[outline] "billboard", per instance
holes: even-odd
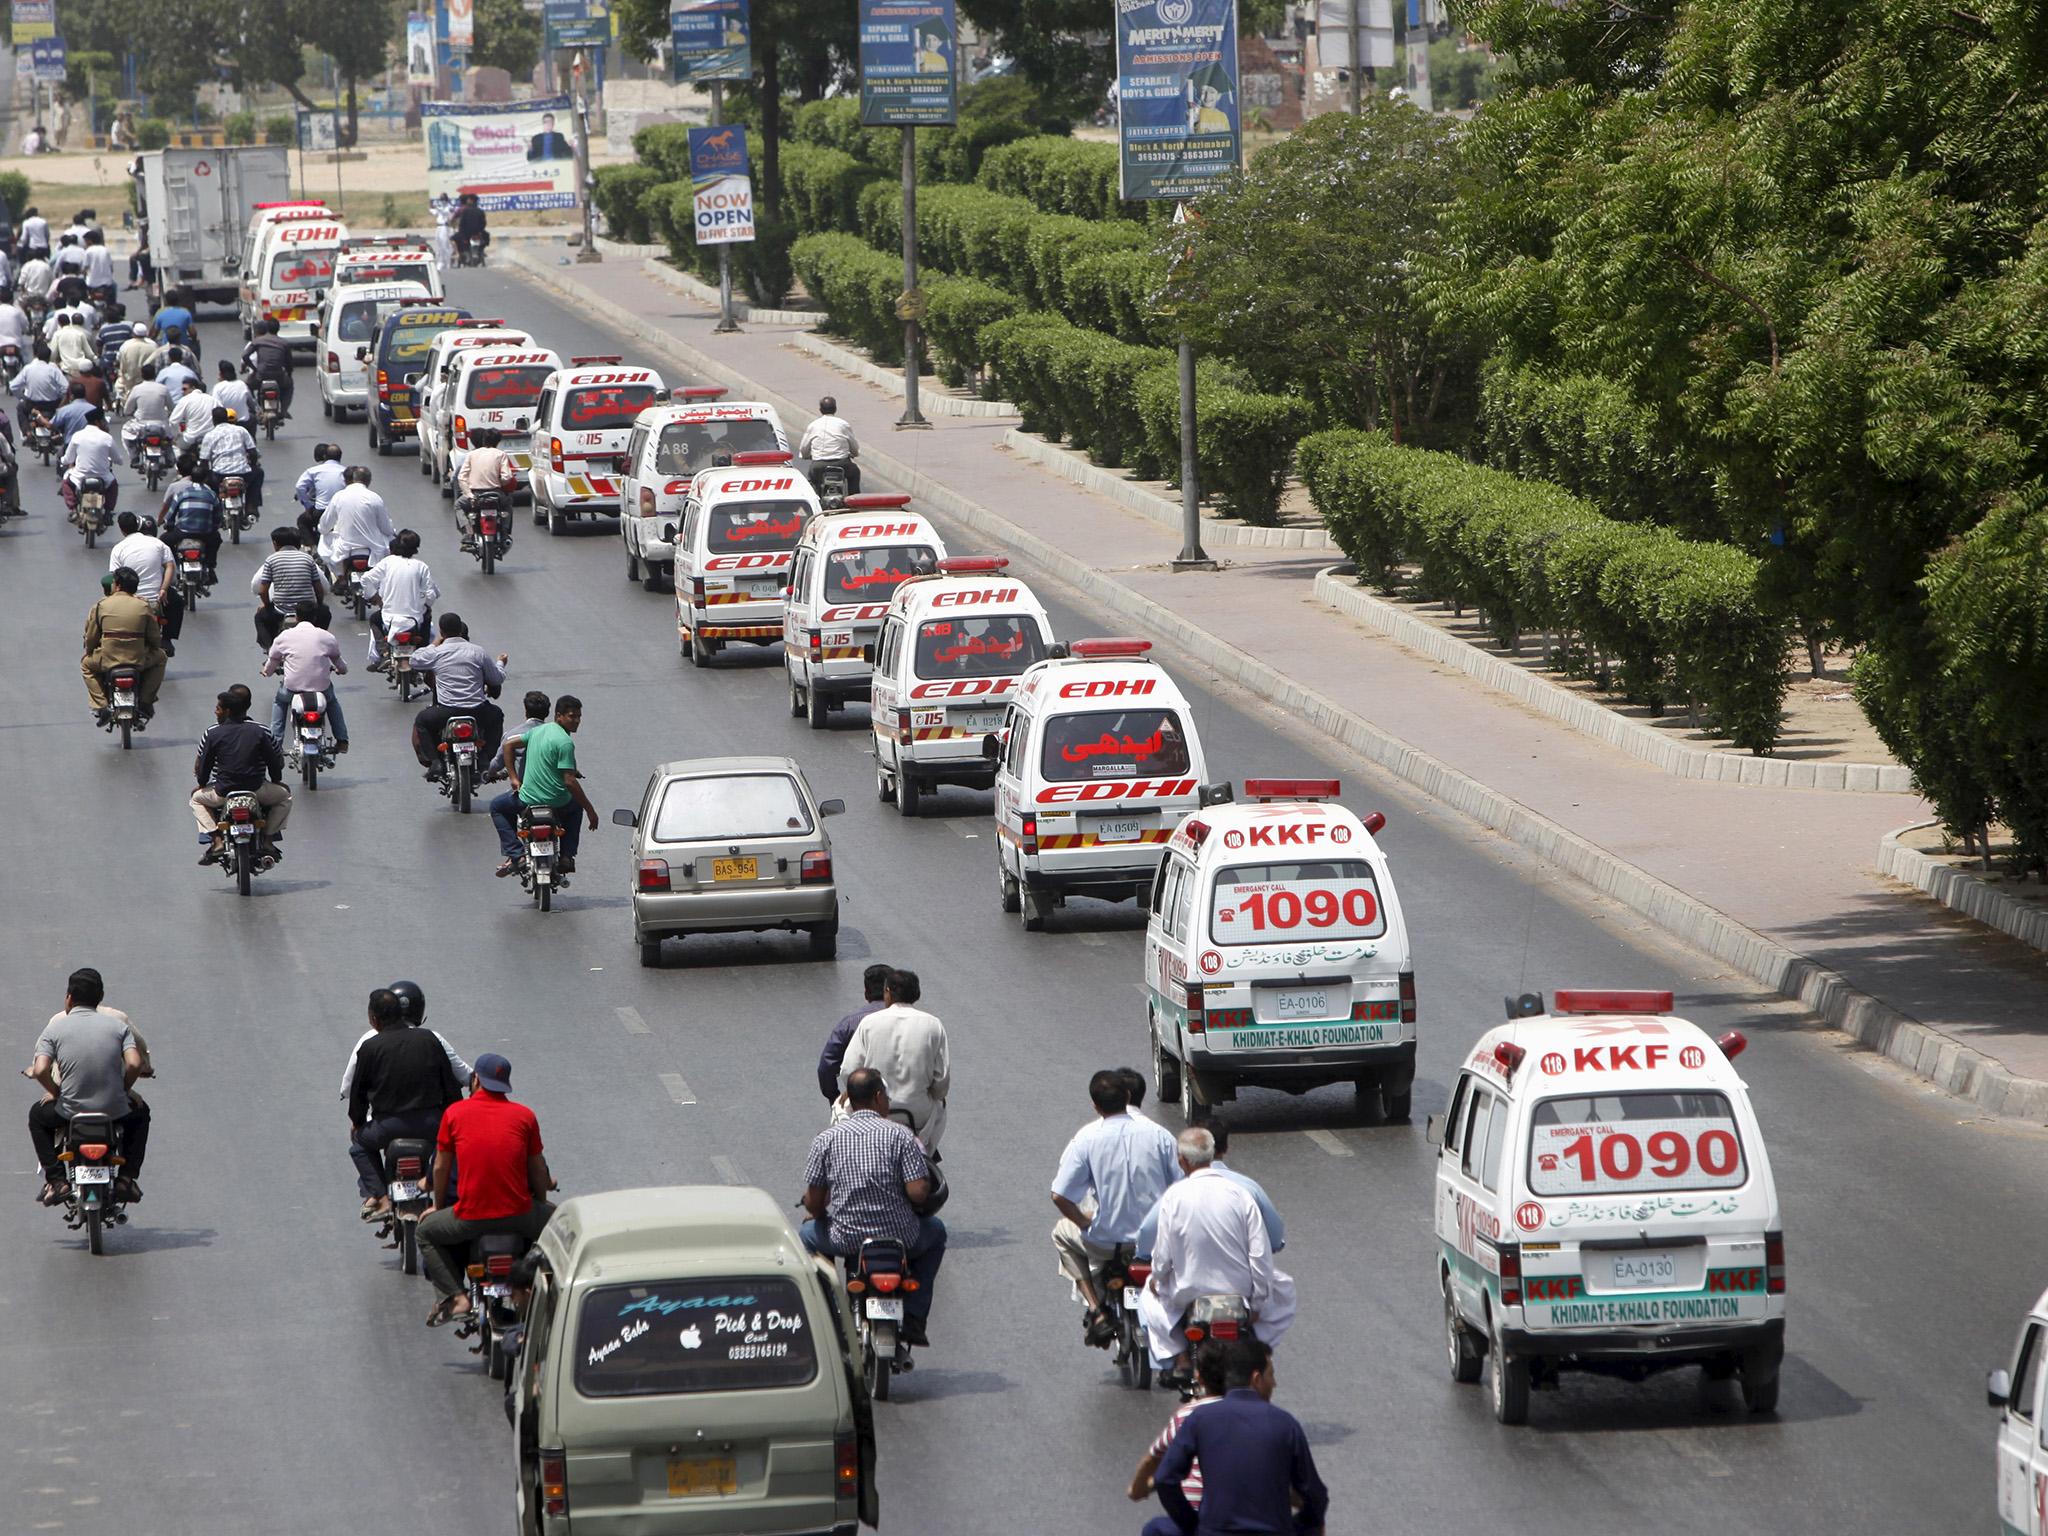
[[[1116,0],[1116,45],[1119,103],[1120,195],[1127,200],[1193,198],[1238,170],[1241,159],[1236,0]]]
[[[49,83],[62,83],[67,77],[67,56],[65,39],[59,37],[36,38],[29,46],[32,62],[31,71],[33,80]]]
[[[421,105],[427,154],[427,192],[455,197],[474,192],[486,211],[577,207],[574,145],[568,135],[571,107],[568,95],[508,103],[427,102]]]
[[[901,126],[937,126],[954,124],[957,116],[956,86],[957,28],[954,0],[859,0],[860,121],[864,125]]]
[[[465,53],[474,49],[474,12],[475,0],[446,0],[447,24],[447,41],[452,50]]]
[[[1317,15],[1317,60],[1323,69],[1346,69],[1350,68],[1352,8],[1356,6],[1360,47],[1366,67],[1391,70],[1395,62],[1392,0],[1319,0]],[[1416,0],[1408,0],[1411,13],[1418,9]]]
[[[409,84],[432,85],[436,77],[435,58],[434,17],[429,13],[413,12],[408,14],[406,30],[406,77]]]
[[[745,242],[755,239],[750,168],[745,130],[740,124],[688,129],[688,143],[694,207],[695,242],[701,245]]]
[[[11,12],[13,42],[17,46],[56,36],[55,15],[55,0],[13,0]]]
[[[607,47],[612,39],[609,0],[544,0],[543,14],[546,46],[551,51]]]
[[[680,0],[671,7],[671,79],[678,83],[747,80],[752,76],[749,0]]]

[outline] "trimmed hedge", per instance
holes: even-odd
[[[1031,312],[989,325],[981,334],[980,348],[991,366],[998,394],[1018,405],[1025,429],[1088,451],[1097,462],[1114,466],[1129,463],[1151,477],[1159,470],[1146,456],[1143,424],[1136,407],[1137,382],[1145,373],[1173,365],[1173,355],[1162,349],[1135,347],[1102,334],[1075,327],[1056,315]]]
[[[688,124],[666,122],[649,124],[634,131],[632,142],[636,160],[658,172],[662,181],[689,180]]]
[[[1217,496],[1226,512],[1256,526],[1277,525],[1279,507],[1296,446],[1311,423],[1308,404],[1297,397],[1256,392],[1238,386],[1231,371],[1217,364],[1205,369],[1198,364],[1196,386],[1196,447],[1198,480],[1203,493]],[[1180,483],[1180,393],[1177,367],[1147,375],[1135,393],[1150,458],[1169,467],[1166,478]]]
[[[1124,203],[1119,196],[1119,158],[1116,144],[1049,135],[1035,135],[990,148],[983,158],[975,180],[991,190],[1025,198],[1043,212],[1070,214],[1098,220],[1129,219],[1141,221],[1147,216],[1143,202]]]
[[[860,199],[864,190],[882,180],[883,173],[843,150],[814,144],[786,143],[781,148],[779,169],[783,193],[783,211],[805,233],[855,231],[859,226]]]
[[[641,244],[650,242],[654,236],[640,204],[641,195],[662,181],[661,174],[652,167],[638,164],[622,164],[597,168],[592,174],[592,196],[612,237],[623,242]]]
[[[987,398],[997,398],[979,337],[987,326],[1024,312],[1024,303],[1013,294],[988,282],[969,277],[940,277],[923,283],[928,305],[922,329],[934,352],[934,362],[942,379],[953,388],[973,383]]]
[[[29,178],[21,172],[0,172],[0,196],[13,220],[18,224],[31,198],[31,186]]]
[[[1332,534],[1368,580],[1391,588],[1400,559],[1420,560],[1424,587],[1435,597],[1478,606],[1495,638],[1512,647],[1531,629],[1560,632],[1599,653],[1567,650],[1566,667],[1607,678],[1609,665],[1618,662],[1623,695],[1661,712],[1668,699],[1680,698],[1739,746],[1762,755],[1777,740],[1786,675],[1787,630],[1758,599],[1759,561],[1727,545],[1687,541],[1666,530],[1615,522],[1555,485],[1523,480],[1449,455],[1399,446],[1382,434],[1339,430],[1315,434],[1300,443],[1300,471]]]
[[[797,109],[789,121],[790,141],[838,150],[891,176],[899,174],[901,159],[901,129],[863,126],[859,120],[858,96],[846,96],[807,103]]]
[[[827,312],[827,329],[846,336],[867,349],[876,362],[891,365],[903,362],[903,327],[895,312],[895,303],[902,290],[902,262],[872,248],[856,236],[833,232],[808,233],[796,241],[791,253],[793,264],[807,291]]]

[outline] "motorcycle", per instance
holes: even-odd
[[[293,694],[290,710],[290,734],[291,756],[297,763],[303,783],[309,791],[317,791],[319,770],[335,765],[326,719],[325,700],[320,692],[300,691]]]
[[[111,732],[119,730],[123,750],[132,750],[132,734],[145,728],[146,721],[139,704],[139,671],[132,667],[115,667],[106,672],[104,684],[109,703],[101,715],[102,728]]]
[[[462,715],[450,718],[443,726],[438,747],[441,758],[439,778],[439,792],[451,801],[457,813],[468,815],[478,778],[479,739],[476,719],[472,716]]]
[[[433,1153],[432,1143],[424,1140],[398,1137],[385,1147],[383,1157],[391,1210],[378,1234],[391,1240],[386,1245],[398,1250],[402,1274],[418,1274],[420,1266],[417,1226],[431,1204],[431,1187],[428,1181]]]
[[[371,560],[366,552],[348,551],[339,564],[333,585],[335,597],[352,604],[355,618],[359,621],[366,621],[368,613],[368,600],[361,588],[361,580],[370,568]]]
[[[275,380],[266,378],[260,382],[258,400],[258,422],[266,440],[273,440],[284,416],[281,388]]]
[[[33,332],[40,333],[49,313],[49,301],[47,295],[27,294],[21,298],[20,305],[29,319]]]
[[[98,476],[86,475],[77,484],[74,521],[83,533],[86,549],[93,549],[99,534],[107,529],[112,521],[107,506],[107,482]]]
[[[843,506],[848,492],[848,477],[845,462],[838,460],[826,460],[812,463],[809,476],[823,507],[829,509]]]
[[[906,1245],[895,1239],[864,1239],[857,1256],[847,1260],[846,1288],[852,1301],[859,1338],[863,1379],[872,1400],[887,1401],[893,1375],[913,1369],[910,1345],[902,1341],[901,1332],[905,1314],[905,1293],[917,1289],[918,1281],[911,1275]]]
[[[567,878],[558,872],[560,837],[556,819],[557,814],[577,814],[573,805],[559,813],[555,807],[521,805],[518,834],[527,847],[519,868],[519,877],[522,888],[529,892],[535,905],[543,912],[551,910],[554,891],[567,888]]]
[[[1125,1243],[1095,1269],[1093,1276],[1098,1295],[1111,1315],[1115,1331],[1109,1347],[1124,1383],[1137,1390],[1149,1390],[1152,1383],[1153,1369],[1144,1327],[1138,1313],[1138,1298],[1151,1273],[1151,1264],[1135,1260],[1131,1245]],[[1084,1301],[1078,1286],[1071,1287],[1077,1303]]]
[[[103,1255],[103,1227],[126,1222],[124,1204],[116,1194],[117,1169],[124,1166],[112,1118],[102,1113],[80,1113],[72,1116],[61,1133],[59,1157],[66,1169],[64,1210],[67,1228],[86,1229],[90,1254]]]
[[[26,439],[28,450],[38,455],[43,465],[47,468],[59,449],[57,434],[48,421],[39,416],[31,420]]]
[[[411,658],[415,650],[430,639],[428,621],[423,619],[387,633],[387,683],[396,690],[401,703],[409,703],[416,691],[424,692],[411,665]]]
[[[151,426],[143,434],[141,460],[148,488],[151,492],[157,491],[170,470],[173,460],[170,437],[167,429]]]
[[[197,609],[201,596],[208,586],[204,546],[198,538],[184,538],[179,540],[175,548],[177,566],[176,575],[179,590],[188,611]]]
[[[253,526],[255,514],[248,504],[246,484],[242,476],[229,474],[221,478],[220,491],[223,522],[233,543],[239,544],[241,532]]]
[[[511,1273],[530,1245],[516,1234],[489,1234],[476,1239],[474,1258],[466,1269],[466,1288],[472,1308],[454,1332],[457,1338],[476,1338],[470,1352],[482,1355],[489,1375],[495,1380],[508,1380],[513,1368],[512,1354],[500,1345],[500,1337],[519,1322],[511,1300]]]
[[[253,792],[233,791],[225,795],[219,821],[227,841],[220,863],[224,875],[234,880],[241,895],[249,895],[254,874],[269,866],[262,828],[263,814]]]
[[[501,492],[481,491],[475,494],[471,508],[473,524],[472,552],[479,560],[484,574],[492,573],[496,563],[509,550],[511,521],[508,500]]]
[[[1180,1332],[1187,1341],[1190,1354],[1206,1339],[1230,1341],[1250,1332],[1252,1327],[1252,1316],[1249,1302],[1242,1297],[1225,1293],[1195,1296],[1183,1320]],[[1161,1375],[1161,1384],[1177,1387],[1184,1402],[1194,1397],[1194,1378],[1191,1370],[1181,1375]]]
[[[26,363],[20,345],[12,340],[0,344],[0,370],[4,370],[6,382],[10,385]]]
[[[456,242],[456,265],[460,268],[482,268],[485,264],[484,246],[481,241],[458,238]]]

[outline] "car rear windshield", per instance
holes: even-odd
[[[1211,938],[1219,944],[1368,939],[1383,936],[1387,926],[1371,866],[1364,861],[1325,860],[1235,865],[1218,870],[1211,891]]]
[[[563,430],[593,431],[630,429],[639,413],[656,402],[656,388],[651,384],[626,384],[581,387],[571,390],[566,397],[562,413]]]
[[[1748,1178],[1739,1125],[1725,1093],[1636,1091],[1550,1098],[1537,1103],[1532,1114],[1528,1177],[1531,1193],[1548,1196],[1657,1193],[1737,1188]],[[1544,1070],[1565,1070],[1569,1064],[1562,1049],[1545,1053],[1537,1064]]]
[[[555,371],[552,365],[544,364],[497,366],[480,366],[470,370],[463,403],[472,408],[513,409],[532,406],[537,402],[546,380]]]
[[[934,680],[1018,675],[1027,667],[1045,658],[1045,644],[1036,618],[1027,614],[999,614],[927,621],[919,628],[914,664],[917,677]]]
[[[1118,778],[1147,778],[1186,773],[1191,763],[1186,731],[1175,710],[1154,708],[1097,711],[1051,716],[1046,722],[1041,761],[1042,776],[1053,783]]]
[[[713,777],[696,777],[674,780],[663,792],[650,837],[657,843],[684,843],[802,835],[811,832],[813,824],[808,807],[795,781],[787,774],[763,773]]]
[[[695,1280],[595,1288],[584,1297],[577,1330],[573,1376],[577,1392],[588,1399],[796,1387],[816,1379],[818,1351],[803,1297],[795,1281],[779,1278]]]
[[[810,510],[809,503],[795,499],[772,499],[768,500],[719,503],[707,513],[706,546],[711,552],[776,552],[794,549]]]
[[[892,597],[898,587],[911,576],[936,570],[936,553],[930,546],[902,544],[835,550],[828,553],[824,565],[824,598],[829,602],[858,603],[883,603]]]
[[[269,286],[274,290],[324,290],[332,283],[334,250],[330,248],[310,249],[294,246],[280,249],[273,254],[269,272]]]
[[[404,322],[385,327],[381,343],[380,362],[386,366],[423,360],[440,331],[453,327],[459,319],[468,318],[466,312],[453,310],[431,312],[408,311]]]
[[[773,424],[763,419],[738,419],[725,421],[673,422],[663,427],[657,445],[655,463],[657,473],[671,477],[687,477],[711,465],[714,455],[780,450]]]

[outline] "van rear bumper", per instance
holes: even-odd
[[[1655,1362],[1660,1366],[1694,1363],[1733,1352],[1768,1351],[1774,1360],[1782,1358],[1785,1318],[1779,1316],[1735,1324],[1661,1329],[1565,1330],[1535,1332],[1503,1327],[1502,1338],[1511,1355],[1552,1358],[1574,1357],[1582,1361]]]
[[[1347,1080],[1369,1071],[1394,1080],[1393,1091],[1400,1092],[1413,1078],[1417,1042],[1411,1039],[1380,1044],[1323,1046],[1292,1050],[1214,1052],[1196,1049],[1189,1050],[1187,1064],[1197,1072],[1227,1074],[1235,1083],[1297,1091]]]

